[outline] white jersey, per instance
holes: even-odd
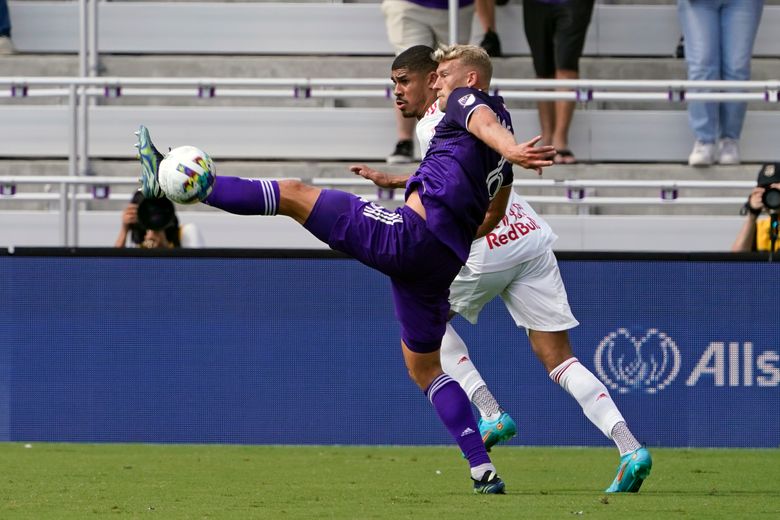
[[[476,240],[472,244],[466,266],[473,273],[485,273],[502,271],[520,263],[539,256],[549,249],[558,238],[547,223],[537,215],[529,203],[512,190],[504,216],[495,228],[484,237]],[[438,99],[425,113],[416,126],[416,133],[422,156],[426,153],[437,126],[445,114],[439,110]]]
[[[439,103],[438,98],[426,111],[423,117],[417,123],[415,128],[421,155],[424,157],[426,153],[435,132],[435,128],[444,116],[444,113],[439,110]]]

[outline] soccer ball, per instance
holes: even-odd
[[[204,200],[211,192],[216,176],[216,170],[212,160],[205,152],[193,146],[181,146],[171,150],[160,163],[158,173],[158,181],[162,190],[171,201],[182,204],[190,204]]]

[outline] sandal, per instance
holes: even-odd
[[[553,163],[561,165],[576,164],[577,162],[576,158],[570,149],[559,149],[556,153],[553,159]]]

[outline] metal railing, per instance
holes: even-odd
[[[68,141],[68,177],[56,177],[60,194],[14,196],[15,186],[33,178],[4,177],[1,182],[7,187],[0,190],[0,201],[9,199],[22,200],[59,200],[61,237],[64,246],[78,246],[78,202],[95,198],[95,187],[132,183],[126,180],[90,177],[88,139],[90,99],[140,96],[187,97],[210,99],[218,97],[313,99],[393,97],[392,84],[384,78],[188,78],[84,77],[0,77],[0,97],[13,99],[55,97],[67,99],[70,117]],[[634,101],[682,103],[690,101],[756,101],[768,103],[780,103],[780,81],[596,80],[532,80],[494,79],[490,90],[508,99],[537,100],[570,100],[585,104],[598,101]],[[574,203],[583,205],[634,204],[712,204],[735,203],[735,199],[728,197],[691,198],[676,196],[683,181],[671,182],[662,181],[660,200],[651,201],[646,197],[588,197],[584,189],[596,184],[577,185],[597,181],[546,181],[568,189],[565,197],[527,197],[530,202],[559,203]],[[712,181],[694,186],[698,188],[724,187]],[[93,193],[78,193],[78,186],[93,186]],[[632,187],[652,187],[638,183]],[[331,185],[342,185],[329,178]],[[747,182],[739,188],[750,188]]]
[[[251,97],[308,99],[313,98],[345,99],[350,98],[392,98],[392,83],[386,78],[211,78],[106,77],[0,77],[0,98],[49,97],[67,96],[74,86],[80,96],[112,98],[116,97],[155,96],[206,98],[225,97]],[[780,103],[780,80],[756,81],[626,80],[556,80],[495,78],[491,83],[490,92],[511,99],[536,101],[541,100],[565,100],[583,103],[602,101],[625,102],[666,102],[678,103],[694,101],[752,101],[772,103]]]
[[[755,185],[752,181],[693,181],[671,180],[515,180],[514,187],[541,188],[563,191],[561,195],[522,195],[529,203],[568,204],[583,207],[625,205],[733,205],[745,203],[745,193]],[[72,233],[68,230],[73,226],[78,226],[78,203],[97,200],[128,201],[128,193],[113,193],[112,186],[138,186],[139,182],[136,177],[106,177],[50,176],[13,176],[0,176],[0,202],[11,201],[58,202],[60,238],[63,246],[76,246],[67,242]],[[374,195],[362,194],[367,200],[403,202],[403,190],[389,190],[375,187],[370,181],[362,179],[315,178],[310,183],[319,187],[336,187],[349,190],[374,191]],[[596,188],[657,189],[657,196],[596,196],[589,191]],[[713,190],[718,189],[743,189],[743,194],[736,196],[686,196],[679,192],[684,189]],[[23,193],[18,188],[25,185],[55,185],[59,187],[58,193],[35,192]],[[81,193],[69,189],[78,186],[90,187],[90,191]]]

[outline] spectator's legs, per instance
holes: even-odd
[[[472,25],[475,12],[474,4],[469,6],[463,7],[458,10],[458,30],[456,43],[463,44],[467,44],[470,42]],[[435,41],[432,47],[442,44],[450,45],[449,24],[449,17],[446,10],[444,10],[445,16],[437,15],[435,21],[431,21],[430,27],[433,32]],[[426,10],[441,13],[441,9],[428,9]]]
[[[722,69],[721,80],[750,80],[750,68],[753,46],[760,21],[764,0],[743,0],[739,2],[729,2],[723,6],[720,19],[722,36],[721,41]],[[720,104],[719,112],[721,125],[720,137],[738,140],[742,130],[747,104],[735,102],[725,102]]]
[[[536,73],[540,77],[553,77],[560,80],[579,79],[579,62],[583,49],[593,9],[594,0],[572,0],[568,3],[547,5],[534,2],[524,4],[524,16],[527,12],[530,17],[526,26],[526,31],[532,31],[527,36],[532,51]],[[549,130],[549,141],[558,151],[554,160],[559,164],[568,164],[575,163],[576,159],[569,148],[568,135],[575,107],[574,102],[560,100],[553,103],[552,126]],[[543,126],[549,124],[549,114],[541,112],[551,110],[540,106],[540,118]]]
[[[484,31],[496,31],[495,12],[495,0],[475,0],[475,11],[477,16]]]
[[[555,100],[554,121],[554,125],[551,144],[558,150],[569,150],[568,139],[569,131],[575,108],[575,103],[571,101]],[[579,79],[579,75],[578,71],[564,70],[556,70],[555,79],[564,80],[572,80]]]
[[[479,45],[492,57],[500,57],[502,54],[500,40],[496,31],[495,10],[496,3],[495,0],[475,0],[475,12],[482,28],[484,35]]]
[[[11,32],[11,26],[8,6],[7,1],[3,0],[0,3],[0,37],[5,36],[10,38]]]
[[[555,126],[555,101],[540,101],[538,104],[538,113],[542,138],[541,143],[544,145],[551,145],[553,141],[553,137]]]
[[[414,129],[417,122],[415,118],[408,118],[404,117],[400,110],[395,110],[397,129],[397,141],[406,141],[413,140]]]
[[[719,3],[687,0],[678,0],[678,13],[684,36],[685,56],[688,68],[688,80],[721,80],[721,33]],[[690,102],[688,106],[689,124],[699,142],[707,144],[715,144],[719,136],[718,104],[714,102]]]
[[[554,7],[548,4],[540,3],[530,0],[523,0],[523,15],[525,35],[532,55],[534,69],[537,79],[553,79],[555,72],[555,51],[553,43],[555,26],[554,21]],[[537,103],[540,127],[543,145],[552,145],[555,122],[555,103],[551,101],[541,101]]]
[[[6,0],[0,0],[0,55],[8,55],[14,53],[14,48],[11,39],[11,28],[9,12]]]

